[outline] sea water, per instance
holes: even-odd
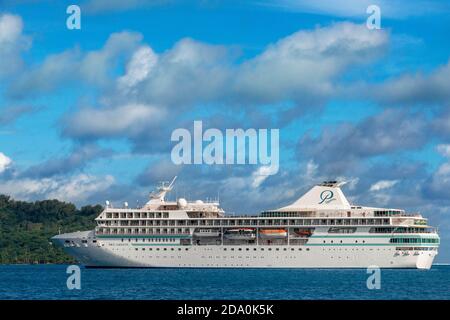
[[[88,269],[81,267],[80,274],[81,290],[67,288],[67,265],[0,265],[0,299],[148,299],[152,300],[169,299],[185,300],[192,299],[330,299],[450,299],[450,266],[436,265],[429,270],[401,269],[381,269],[380,289],[368,289],[367,280],[371,275],[364,269]]]

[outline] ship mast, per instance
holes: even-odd
[[[174,183],[177,178],[177,176],[175,176],[167,186],[167,182],[161,182],[160,186],[157,189],[157,191],[150,193],[149,198],[150,196],[150,200],[147,204],[157,203],[164,202],[165,195],[172,190]]]

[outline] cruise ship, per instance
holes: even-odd
[[[150,195],[150,199],[143,207],[132,209],[125,204],[122,208],[114,208],[108,201],[106,207],[96,219],[95,230],[62,234],[53,237],[52,241],[63,248],[68,254],[87,267],[128,267],[211,268],[366,268],[373,265],[382,268],[409,268],[430,269],[434,258],[437,254],[440,240],[437,229],[429,226],[426,218],[419,214],[410,214],[398,209],[366,207],[350,204],[341,189],[343,182],[329,181],[314,186],[294,203],[278,209],[265,211],[257,215],[226,215],[217,201],[188,201],[182,198],[172,201],[166,200],[166,195],[173,187],[176,176],[171,183],[163,183]]]

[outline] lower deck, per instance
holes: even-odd
[[[351,243],[345,245],[338,243],[322,243],[299,245],[257,245],[253,244],[241,245],[183,245],[179,243],[153,243],[137,239],[121,241],[125,239],[94,239],[93,233],[87,234],[80,233],[72,235],[62,235],[57,239],[66,251],[86,266],[109,267],[159,267],[192,268],[366,268],[370,266],[377,266],[381,268],[430,268],[437,251],[437,246],[433,245],[402,246],[388,241],[383,243],[376,239],[359,240],[359,244]],[[65,245],[68,240],[71,245]]]

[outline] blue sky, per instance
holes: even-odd
[[[344,189],[353,203],[391,207],[423,212],[441,230],[442,246],[438,261],[450,261],[450,129],[450,41],[450,3],[446,1],[311,1],[307,0],[213,1],[138,0],[128,1],[81,0],[73,2],[81,7],[82,30],[67,30],[66,23],[68,1],[4,1],[0,2],[0,192],[25,200],[56,198],[80,204],[103,203],[107,198],[114,203],[144,201],[155,183],[179,175],[175,195],[196,198],[220,196],[223,207],[229,212],[252,213],[289,204],[310,186],[323,180],[341,178],[351,182]],[[177,128],[191,128],[194,120],[203,120],[206,126],[220,128],[280,128],[280,169],[277,175],[258,179],[258,165],[212,166],[175,166],[170,159],[170,133]],[[378,4],[381,10],[381,30],[370,30],[365,26],[368,4]]]

